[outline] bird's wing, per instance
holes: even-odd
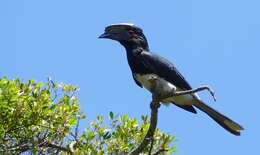
[[[184,90],[191,90],[192,88],[189,84],[176,68],[173,64],[166,59],[160,56],[149,52],[143,51],[139,54],[139,55],[143,63],[147,69],[151,71],[155,74],[176,86],[176,87],[181,89]],[[196,114],[197,113],[195,109],[192,105],[180,105],[177,103],[172,103],[183,109]]]
[[[176,86],[177,87],[184,90],[189,90],[193,88],[189,85],[189,84],[176,68],[171,62],[164,58],[160,56],[149,52],[143,51],[139,55],[145,66],[155,74],[157,75]]]

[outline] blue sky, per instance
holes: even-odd
[[[121,45],[113,41],[96,39],[103,31],[105,26],[112,23],[125,22],[131,22],[143,28],[144,32],[148,38],[151,50],[167,58],[175,64],[194,88],[204,84],[209,84],[214,88],[217,98],[217,103],[206,93],[201,93],[202,98],[212,106],[243,125],[245,130],[240,137],[233,136],[224,130],[204,114],[200,112],[196,115],[186,112],[174,106],[160,107],[158,127],[163,131],[175,135],[178,140],[175,144],[178,150],[177,155],[205,155],[234,154],[238,155],[247,154],[255,154],[259,152],[260,127],[258,119],[260,118],[260,102],[256,97],[259,96],[260,39],[259,0],[231,0],[227,1],[223,0],[213,1],[202,0],[162,1],[140,1],[136,0],[126,1],[87,1],[81,0],[73,1],[59,0],[53,1],[49,0],[41,1],[25,0],[13,1],[1,0],[0,5],[0,76],[7,76],[11,78],[19,77],[25,80],[33,78],[43,82],[49,75],[58,82],[72,83],[80,87],[79,95],[82,109],[89,119],[81,123],[81,127],[87,126],[88,120],[94,119],[98,114],[108,115],[109,111],[122,114],[128,114],[133,117],[139,117],[143,114],[149,114],[150,93],[136,86],[132,78],[126,59],[125,51]]]

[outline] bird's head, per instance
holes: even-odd
[[[105,32],[101,35],[100,34],[99,38],[105,38],[115,40],[121,43],[123,46],[128,47],[139,47],[137,46],[143,47],[143,48],[148,50],[148,44],[146,38],[143,33],[142,29],[138,27],[133,24],[127,23],[120,23],[118,24],[114,24],[110,25],[105,28]]]

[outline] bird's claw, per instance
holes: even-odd
[[[207,87],[206,85],[207,89],[213,98],[213,99],[216,103],[216,98],[215,93],[208,85]]]

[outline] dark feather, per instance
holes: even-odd
[[[143,88],[142,84],[137,80],[136,79],[133,73],[132,75],[135,82],[139,87]]]
[[[232,120],[226,116],[220,113],[206,104],[201,101],[202,100],[197,100],[197,102],[194,102],[195,107],[196,107],[204,112],[214,120],[221,126],[228,131],[233,134],[238,136],[239,135],[240,135],[241,130],[244,130],[244,128],[240,125]]]
[[[176,68],[173,64],[166,59],[160,56],[149,52],[143,51],[142,51],[140,55],[141,59],[145,66],[155,74],[157,75],[176,86],[177,87],[184,90],[188,90],[192,89],[188,82],[185,79]]]
[[[187,105],[180,105],[173,103],[175,105],[183,109],[192,113],[196,114],[197,112],[193,106]]]

